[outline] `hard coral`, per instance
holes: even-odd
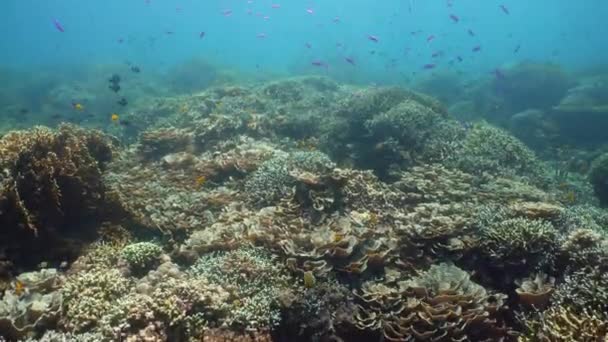
[[[500,129],[487,124],[476,124],[468,133],[457,152],[452,157],[449,163],[466,172],[474,174],[481,174],[486,172],[494,175],[526,177],[535,183],[542,183],[543,179],[543,165],[533,152],[520,141],[506,132]]]
[[[540,313],[534,318],[524,320],[527,330],[518,340],[521,342],[600,342],[608,340],[608,321],[586,311],[581,312],[577,312],[562,306],[553,307],[542,313]]]
[[[218,252],[202,256],[190,270],[193,275],[207,279],[212,284],[219,285],[230,290],[234,294],[234,299],[228,309],[229,314],[222,320],[225,324],[237,328],[252,330],[267,330],[276,327],[281,321],[278,298],[275,294],[284,289],[289,288],[291,281],[285,269],[277,265],[274,261],[274,257],[263,249],[250,247],[244,247],[230,252]]]
[[[128,279],[122,276],[118,270],[112,269],[106,269],[79,273],[71,276],[67,278],[65,285],[61,290],[63,297],[63,310],[64,314],[60,323],[67,331],[74,332],[85,332],[98,327],[104,314],[116,305],[117,301],[125,295],[128,290],[130,283]]]
[[[121,257],[127,262],[133,271],[139,273],[144,272],[155,266],[159,261],[160,256],[163,252],[162,248],[157,244],[149,242],[141,242],[130,244],[124,247],[121,253]]]
[[[22,293],[12,289],[7,289],[0,303],[0,335],[10,340],[20,340],[29,337],[35,336],[40,331],[44,329],[52,329],[56,324],[60,316],[61,310],[62,297],[58,289],[61,286],[62,278],[55,269],[44,269],[38,272],[30,272],[21,274],[17,277],[17,281],[21,283],[24,289]]]
[[[57,131],[40,126],[28,131],[14,131],[0,138],[0,168],[4,171],[0,181],[0,225],[15,228],[2,230],[0,234],[1,245],[11,245],[5,258],[22,266],[31,267],[44,258],[64,260],[71,257],[76,246],[70,246],[66,236],[73,233],[84,235],[89,232],[87,223],[92,222],[108,209],[111,203],[106,197],[106,190],[102,180],[102,172],[112,157],[113,146],[109,138],[100,132],[81,129],[70,125],[61,125]]]
[[[593,161],[589,175],[590,182],[593,186],[596,195],[603,206],[608,206],[608,153],[605,153]]]
[[[481,228],[480,232],[480,251],[489,258],[494,267],[510,270],[509,274],[513,275],[526,270],[531,271],[535,269],[547,267],[552,262],[552,258],[557,248],[557,231],[551,224],[540,220],[531,220],[519,217],[520,218],[509,218],[493,222]]]
[[[261,164],[259,168],[248,179],[245,184],[245,190],[251,202],[263,206],[272,204],[282,197],[286,195],[295,184],[290,172],[296,170],[302,171],[321,172],[331,170],[334,166],[333,162],[323,153],[314,151],[316,152],[295,152],[289,155],[280,154]]]
[[[358,296],[360,300],[359,312],[356,317],[358,329],[379,331],[380,335],[390,341],[431,340],[474,341],[494,341],[507,336],[507,329],[501,321],[500,315],[503,308],[505,296],[488,292],[481,286],[472,282],[468,273],[452,265],[442,264],[433,266],[430,270],[409,281],[401,282],[398,287],[390,287],[380,284],[365,284]]]

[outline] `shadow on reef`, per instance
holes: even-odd
[[[5,292],[0,303],[0,335],[28,341],[376,341],[600,341],[608,336],[607,211],[594,205],[591,186],[581,188],[580,199],[562,198],[566,190],[554,186],[545,163],[512,134],[485,122],[465,127],[449,116],[438,102],[427,96],[397,88],[356,88],[311,76],[242,87],[219,87],[190,96],[168,99],[161,106],[172,115],[152,118],[133,145],[117,148],[97,132],[65,126],[56,131],[41,128],[8,134],[0,140],[6,147],[2,160],[10,172],[2,179],[8,190],[25,174],[43,189],[21,199],[32,220],[26,221],[15,197],[23,188],[7,192],[8,216],[0,216],[29,233],[25,242],[35,239],[32,229],[64,237],[66,218],[95,217],[102,227],[81,232],[99,234],[94,243],[78,238],[85,247],[65,268],[44,268],[18,275],[1,284]],[[77,212],[61,217],[56,206],[38,206],[58,199],[57,190],[69,197],[60,202]],[[44,138],[45,144],[14,144],[15,137]],[[304,124],[302,135],[293,128]],[[78,185],[86,191],[68,191]]]

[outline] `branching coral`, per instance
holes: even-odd
[[[472,282],[467,273],[452,265],[442,264],[434,266],[420,276],[409,281],[401,282],[398,287],[388,287],[382,284],[366,283],[359,294],[360,304],[356,324],[359,329],[379,331],[380,335],[391,341],[404,341],[428,339],[433,340],[474,341],[496,340],[507,335],[507,329],[500,320],[500,315],[503,308],[505,295],[488,293],[483,287]]]
[[[521,342],[600,342],[608,340],[608,321],[586,311],[578,313],[566,307],[561,306],[553,307],[542,313],[540,313],[534,318],[528,318],[524,321],[527,331],[517,340]]]
[[[588,267],[574,272],[566,276],[564,282],[558,286],[552,298],[553,302],[557,305],[563,305],[571,308],[579,312],[586,310],[593,312],[605,314],[608,310],[608,274],[597,268]]]
[[[64,313],[61,325],[67,330],[73,332],[85,332],[99,325],[104,314],[116,305],[117,301],[125,295],[129,289],[130,281],[121,275],[119,271],[114,269],[107,269],[79,273],[67,278],[65,285],[61,290],[63,297],[63,309]]]
[[[212,284],[216,284],[229,289],[235,297],[228,309],[229,313],[223,320],[227,325],[249,329],[268,329],[277,326],[281,320],[278,300],[276,293],[290,286],[291,281],[285,270],[274,263],[272,255],[259,248],[244,247],[230,252],[219,252],[202,256],[190,270],[193,275],[207,279]]]
[[[250,177],[245,184],[245,191],[252,202],[261,205],[270,205],[288,193],[295,183],[290,175],[290,171],[297,170],[302,171],[321,172],[331,170],[334,166],[330,159],[325,155],[319,152],[296,152],[290,155],[278,155],[261,164],[259,168]]]
[[[550,223],[540,220],[533,220],[520,217],[511,217],[500,211],[495,211],[485,223],[483,218],[478,221],[479,226],[480,248],[481,252],[489,258],[492,266],[507,269],[511,277],[527,270],[542,269],[552,264],[555,252],[558,248],[557,231]]]

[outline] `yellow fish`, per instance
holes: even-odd
[[[73,108],[78,111],[82,111],[84,110],[84,106],[82,104],[78,103],[72,103]]]
[[[25,293],[26,289],[25,285],[20,281],[18,280],[16,280],[14,284],[14,291],[15,295],[19,297]]]
[[[111,114],[111,119],[113,122],[117,122],[119,119],[119,115],[115,113]]]
[[[206,180],[207,180],[205,176],[200,176],[196,178],[196,185],[199,187],[203,186],[206,182]]]
[[[311,271],[307,271],[305,272],[304,273],[304,284],[306,288],[311,288],[315,286],[316,280],[314,275]]]

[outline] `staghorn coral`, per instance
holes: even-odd
[[[86,130],[69,125],[62,125],[56,130],[40,127],[25,131],[12,132],[0,138],[0,168],[4,171],[0,181],[0,225],[15,229],[3,229],[0,235],[1,245],[10,245],[4,258],[23,267],[32,267],[42,260],[64,260],[73,258],[79,247],[76,240],[67,238],[67,235],[86,236],[102,215],[110,219],[113,215],[106,210],[114,205],[106,196],[106,191],[102,179],[102,172],[114,154],[111,140],[100,132]],[[120,212],[119,208],[114,208],[116,213]]]
[[[557,288],[552,297],[552,301],[557,305],[563,305],[579,312],[586,310],[605,315],[608,310],[608,274],[604,272],[598,267],[588,267],[573,272],[570,274],[566,275],[564,281]]]
[[[98,326],[104,314],[116,305],[117,301],[127,293],[130,283],[128,279],[121,275],[119,271],[115,269],[105,269],[82,272],[69,276],[61,290],[63,298],[63,315],[60,325],[69,332],[85,332]]]
[[[278,267],[274,262],[274,257],[263,249],[250,247],[244,247],[230,252],[217,252],[212,254],[204,255],[191,267],[190,271],[194,276],[206,278],[210,283],[227,288],[234,294],[235,298],[227,310],[229,314],[223,319],[224,323],[232,327],[256,330],[270,329],[280,324],[281,318],[278,300],[275,294],[281,290],[289,287],[291,281],[284,268]]]
[[[608,260],[608,241],[605,236],[595,230],[580,228],[574,230],[563,239],[559,249],[562,264],[569,268],[580,269],[588,266],[604,268],[607,264]]]
[[[297,288],[280,294],[279,298],[281,302],[284,320],[282,326],[286,329],[297,333],[292,335],[297,336],[298,340],[317,341],[340,341],[354,323],[353,318],[356,311],[352,293],[347,287],[332,279],[318,284],[310,288]]]
[[[491,215],[489,222],[479,221],[480,252],[490,259],[488,263],[494,267],[506,269],[511,277],[523,272],[541,269],[551,265],[554,254],[558,247],[557,231],[551,224],[545,221],[528,219],[521,217],[504,217],[505,213],[498,211]]]
[[[378,331],[379,336],[392,341],[404,341],[428,339],[432,340],[475,341],[496,340],[507,336],[507,329],[500,320],[500,314],[504,304],[505,295],[490,293],[470,280],[469,274],[452,265],[442,264],[432,266],[428,271],[413,279],[400,282],[395,288],[379,283],[365,283],[357,296],[359,300],[359,313],[355,316],[358,329]]]
[[[526,327],[525,333],[519,337],[518,341],[523,342],[600,342],[608,340],[608,321],[586,311],[578,313],[566,307],[558,306],[549,309],[542,313],[538,313],[535,317],[525,319],[524,323]]]

